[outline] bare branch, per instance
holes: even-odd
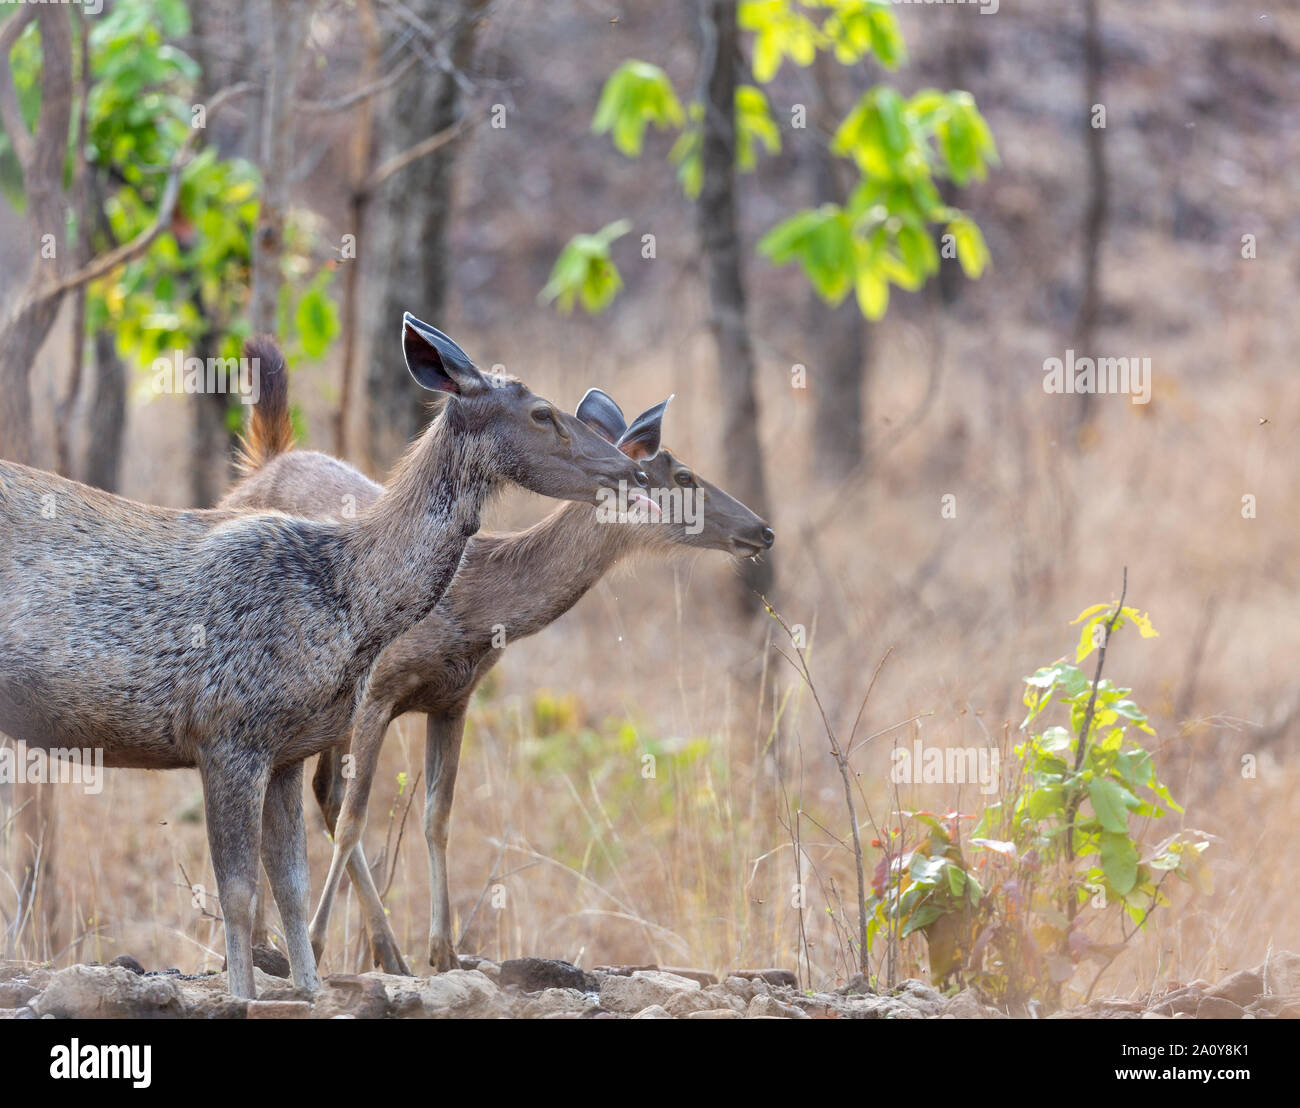
[[[359,189],[363,195],[371,193],[389,178],[410,164],[433,153],[454,140],[464,132],[478,125],[478,120],[470,122],[468,113],[455,123],[389,159],[374,170]]]
[[[163,230],[170,224],[179,195],[181,173],[191,160],[201,129],[194,128],[171,162],[162,199],[155,220],[134,238],[102,255],[40,292],[41,297],[55,297],[100,278],[144,253]],[[234,98],[254,90],[256,86],[246,81],[226,88],[213,97],[208,106],[209,119],[224,104]]]

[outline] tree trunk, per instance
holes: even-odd
[[[1085,116],[1089,188],[1088,201],[1083,224],[1083,268],[1081,298],[1074,331],[1074,348],[1077,355],[1094,358],[1098,355],[1094,347],[1101,302],[1100,283],[1100,254],[1107,222],[1109,185],[1104,145],[1104,129],[1093,125],[1093,108],[1102,102],[1102,69],[1103,63],[1098,0],[1085,0],[1084,63]],[[1075,397],[1073,426],[1077,436],[1093,418],[1096,396],[1084,392]]]
[[[93,346],[95,385],[92,403],[87,415],[87,440],[82,473],[82,481],[110,492],[118,492],[121,450],[126,418],[126,370],[116,351],[115,337],[111,331],[105,330],[94,335]]]
[[[252,290],[249,314],[253,332],[273,333],[276,328],[276,311],[282,278],[281,261],[285,223],[289,207],[294,146],[292,120],[296,86],[297,60],[310,7],[299,0],[271,0],[270,31],[265,37],[262,70],[263,87],[258,164],[263,178],[251,268]]]
[[[358,244],[366,285],[362,349],[366,367],[366,422],[362,451],[367,465],[375,472],[386,470],[428,419],[425,398],[411,386],[403,366],[399,337],[402,312],[408,310],[439,327],[445,325],[451,265],[447,243],[447,228],[452,205],[456,143],[452,143],[385,180],[368,204],[366,240]],[[382,138],[378,155],[381,163],[453,124],[462,110],[462,95],[454,75],[439,70],[424,73],[416,83],[386,93],[376,114],[375,130]],[[471,60],[477,34],[477,20],[487,0],[415,0],[407,5],[416,17],[448,33],[448,60],[455,69],[463,72]],[[386,51],[407,33],[405,27],[390,31]]]
[[[722,411],[722,440],[730,491],[760,514],[766,514],[769,506],[759,434],[754,355],[747,328],[746,307],[734,191],[736,143],[734,113],[738,50],[737,5],[735,0],[702,0],[702,75],[706,89],[701,151],[703,179],[696,212],[702,251],[705,256],[711,327],[717,349]],[[742,611],[751,614],[755,609],[754,591],[768,595],[774,578],[769,554],[762,562],[746,561],[742,572],[742,587],[735,600]]]
[[[21,10],[9,18],[15,32],[32,17],[37,21],[41,40],[41,108],[35,134],[29,134],[18,112],[9,67],[8,50],[0,61],[5,71],[0,92],[5,127],[22,169],[24,191],[28,207],[28,224],[33,233],[32,264],[25,287],[17,295],[0,328],[0,456],[23,463],[34,462],[31,419],[30,374],[35,358],[58,314],[62,297],[41,292],[56,281],[64,267],[64,255],[69,253],[62,203],[62,177],[70,124],[73,87],[71,40],[68,13],[56,7],[39,7],[33,15]],[[53,250],[44,247],[47,235],[53,240]]]
[[[811,302],[809,334],[815,359],[810,375],[815,425],[812,432],[814,469],[818,477],[831,482],[843,481],[861,465],[864,456],[863,439],[868,362],[867,325],[853,296],[833,308],[814,295]],[[820,51],[812,67],[816,93],[815,120],[818,133],[812,160],[814,179],[814,204],[831,203],[844,206],[848,197],[847,164],[830,154],[829,141],[840,119],[832,84],[839,66]]]

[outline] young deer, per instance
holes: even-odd
[[[475,536],[449,589],[433,612],[381,653],[354,720],[351,743],[355,775],[345,788],[340,764],[347,740],[322,752],[312,785],[335,840],[334,858],[311,929],[313,946],[319,956],[342,866],[346,865],[359,896],[376,963],[393,973],[408,973],[361,855],[360,841],[367,802],[383,737],[391,720],[411,710],[427,714],[425,831],[429,851],[432,912],[428,960],[439,972],[457,966],[452,936],[446,858],[449,818],[467,707],[473,690],[501,656],[499,632],[504,626],[507,642],[534,634],[561,616],[623,556],[641,550],[667,551],[683,547],[717,549],[742,557],[756,556],[773,544],[773,531],[762,519],[659,446],[665,401],[627,425],[617,403],[594,388],[579,405],[578,416],[645,468],[662,499],[693,497],[699,510],[697,526],[672,513],[653,522],[644,514],[631,524],[601,523],[599,513],[586,505],[564,505],[535,526],[516,534]],[[227,501],[254,507],[278,506],[303,514],[326,511],[344,488],[362,504],[379,494],[379,487],[338,461],[299,450],[272,456],[290,438],[287,424],[275,429],[255,415],[253,431],[263,466],[237,488]]]
[[[149,507],[25,466],[0,462],[0,730],[36,748],[102,747],[108,766],[156,769],[198,767],[202,778],[209,840],[225,924],[230,991],[239,998],[254,996],[250,933],[260,850],[284,924],[294,983],[310,991],[318,982],[306,921],[309,891],[301,800],[302,760],[336,742],[351,717],[379,651],[428,613],[448,586],[492,488],[509,479],[546,495],[594,503],[603,489],[646,480],[637,465],[573,417],[562,414],[514,380],[493,384],[448,337],[406,315],[402,340],[409,370],[422,387],[449,394],[444,409],[395,469],[387,488],[352,518],[335,523],[227,510],[185,511]],[[274,343],[260,342],[245,352],[260,362],[265,402],[284,419],[284,367]]]

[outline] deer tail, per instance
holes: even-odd
[[[244,355],[254,367],[259,390],[245,434],[241,438],[237,467],[244,476],[254,473],[274,457],[291,449],[295,445],[289,410],[287,372],[283,354],[274,338],[268,335],[256,335],[245,342]]]

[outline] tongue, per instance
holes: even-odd
[[[643,494],[638,492],[632,492],[629,496],[629,504],[644,504],[649,512],[656,516],[662,515],[662,511],[659,505],[655,501]]]

